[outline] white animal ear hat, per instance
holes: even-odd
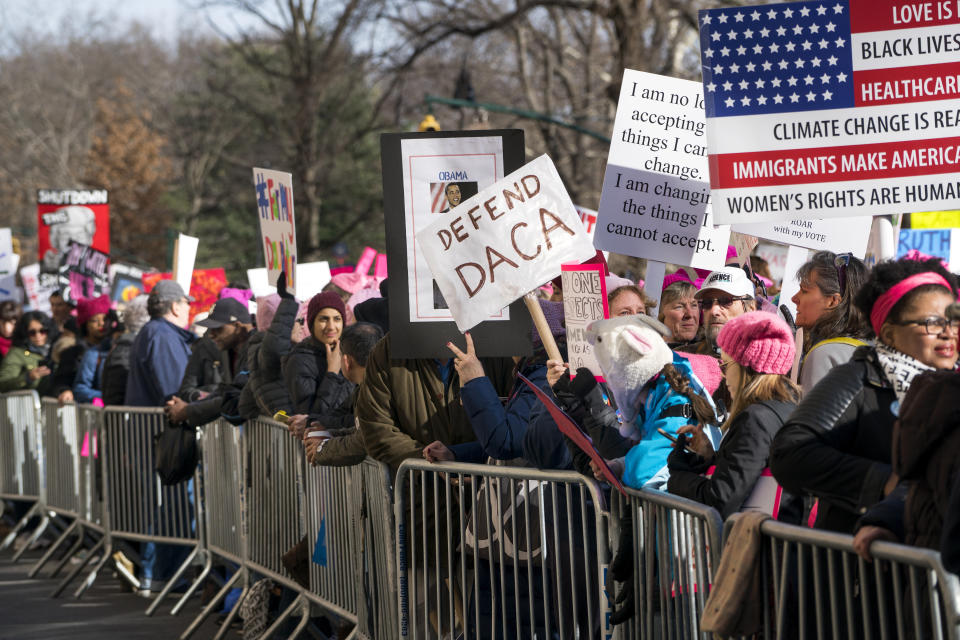
[[[625,418],[629,420],[636,415],[636,410],[627,399],[630,398],[661,371],[663,367],[673,361],[673,353],[662,338],[670,334],[669,329],[657,320],[642,314],[595,321],[587,329],[587,339],[593,345],[596,358]]]

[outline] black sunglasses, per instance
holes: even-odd
[[[34,337],[40,335],[48,335],[48,329],[32,329],[27,332],[28,337]]]
[[[723,296],[721,297],[705,297],[700,299],[701,309],[705,311],[709,311],[715,303],[719,304],[724,309],[731,307],[735,301],[746,301],[754,298],[747,296],[731,297],[733,296]]]

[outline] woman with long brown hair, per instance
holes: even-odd
[[[668,491],[716,508],[724,518],[746,507],[768,510],[777,518],[799,521],[799,505],[788,514],[783,512],[783,502],[778,499],[771,479],[770,501],[749,500],[766,469],[770,445],[775,435],[795,407],[801,391],[788,377],[795,354],[794,340],[788,325],[776,315],[759,310],[736,317],[725,324],[718,337],[726,383],[732,397],[731,411],[721,429],[724,434],[716,451],[700,425],[691,425],[681,428],[678,444],[668,458],[669,476]],[[714,469],[709,478],[703,475],[712,465]]]

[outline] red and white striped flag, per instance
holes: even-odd
[[[700,11],[702,65],[713,205],[717,224],[927,211],[960,208],[960,0],[831,0]]]

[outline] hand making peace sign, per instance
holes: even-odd
[[[455,368],[460,378],[460,382],[461,386],[474,379],[485,375],[482,365],[475,354],[474,346],[471,335],[468,331],[465,335],[466,339],[466,353],[459,350],[452,342],[448,342],[447,347],[455,354],[454,362]]]

